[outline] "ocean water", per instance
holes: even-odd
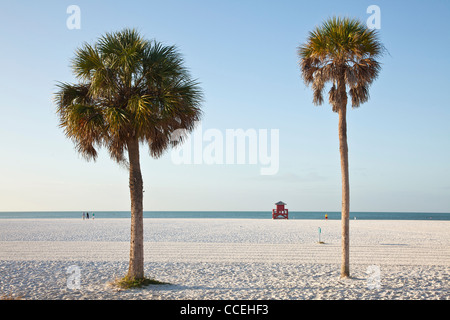
[[[144,211],[144,218],[207,218],[258,219],[272,219],[272,211]],[[350,212],[350,219],[373,220],[441,220],[450,221],[450,213],[409,212]],[[67,218],[82,219],[82,211],[39,211],[37,212],[0,212],[0,219],[26,219],[41,218],[50,219]],[[338,220],[342,217],[340,212],[313,212],[293,211],[289,213],[289,219],[325,219],[325,214],[327,214],[329,220]],[[95,211],[96,212],[89,212],[90,219],[95,213],[95,219],[122,218],[130,218],[130,211]]]

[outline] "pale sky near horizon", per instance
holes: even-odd
[[[204,92],[202,131],[225,134],[227,129],[279,131],[279,168],[275,175],[260,175],[261,159],[255,164],[175,164],[169,151],[159,159],[151,159],[144,147],[140,153],[144,185],[144,210],[271,210],[279,199],[286,202],[291,211],[341,211],[341,179],[338,140],[338,118],[327,102],[318,107],[313,105],[311,89],[301,79],[296,50],[315,26],[332,16],[351,16],[365,21],[372,15],[366,12],[368,5],[379,5],[381,18],[380,39],[390,53],[382,58],[382,72],[370,89],[371,99],[359,108],[348,110],[348,131],[351,211],[401,211],[450,212],[450,80],[450,2],[445,0],[421,1],[249,1],[195,1],[23,1],[2,1],[0,15],[0,120],[1,155],[0,160],[0,211],[76,211],[129,210],[130,206],[127,171],[112,161],[104,149],[96,162],[85,162],[59,128],[52,96],[56,90],[56,81],[75,82],[69,66],[75,50],[85,41],[91,43],[106,32],[134,26],[146,38],[177,46],[194,78],[199,80]],[[66,11],[71,4],[80,7],[80,29],[68,29],[66,22],[70,15]]]

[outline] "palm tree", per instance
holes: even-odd
[[[355,19],[333,17],[324,22],[322,26],[316,28],[310,33],[306,42],[298,48],[302,77],[307,85],[311,85],[313,92],[313,103],[320,106],[323,102],[323,94],[326,83],[330,83],[331,87],[328,93],[329,102],[333,111],[339,114],[339,135],[342,181],[342,254],[341,277],[349,277],[349,205],[350,207],[347,132],[346,116],[348,95],[350,96],[353,109],[358,107],[369,99],[369,87],[377,77],[381,68],[380,64],[376,59],[383,54],[384,48],[379,40],[377,31],[373,29],[368,29],[366,25]]]
[[[65,135],[75,143],[76,149],[87,160],[96,160],[98,148],[105,147],[113,160],[129,168],[129,183],[131,203],[131,227],[129,267],[127,277],[134,279],[144,279],[143,218],[143,182],[140,165],[139,144],[147,144],[151,157],[158,158],[170,147],[182,142],[183,135],[172,135],[178,129],[183,129],[187,132],[192,131],[201,115],[200,105],[202,100],[202,92],[197,82],[192,79],[176,46],[165,46],[158,42],[146,40],[134,29],[124,29],[118,32],[107,33],[99,38],[95,44],[91,45],[86,43],[76,50],[72,65],[73,72],[79,82],[75,84],[58,83],[58,90],[55,96],[60,127],[64,129]]]

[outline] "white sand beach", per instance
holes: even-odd
[[[169,283],[165,285],[153,285],[138,289],[120,291],[110,286],[109,282],[126,274],[128,264],[130,219],[98,219],[94,220],[68,219],[0,219],[0,296],[20,297],[24,299],[192,299],[277,299],[281,300],[294,299],[441,299],[448,300],[450,295],[450,221],[414,221],[352,220],[350,227],[350,263],[351,279],[340,280],[340,221],[336,220],[184,219],[144,219],[145,263],[146,276]],[[69,267],[74,265],[80,269],[80,288],[68,288]],[[324,244],[319,244],[319,226]]]

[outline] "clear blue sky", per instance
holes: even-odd
[[[0,211],[75,210],[129,210],[128,172],[113,162],[103,150],[97,162],[86,162],[76,153],[72,142],[66,139],[58,123],[52,98],[57,81],[75,82],[69,66],[74,50],[85,41],[92,42],[106,32],[134,26],[146,37],[179,47],[193,76],[200,81],[205,94],[203,130],[216,129],[224,133],[226,129],[279,129],[279,169],[277,175],[260,175],[260,165],[174,165],[169,152],[158,160],[151,159],[145,149],[140,153],[145,189],[144,210],[272,210],[276,201],[283,200],[292,211],[341,211],[341,182],[338,143],[337,117],[328,104],[318,107],[312,104],[311,90],[305,86],[300,76],[296,47],[307,39],[308,32],[325,19],[334,15],[357,17],[364,21],[371,15],[365,12],[369,5],[379,5],[381,12],[380,38],[390,53],[382,59],[383,69],[370,91],[372,99],[359,108],[348,111],[348,132],[351,198],[351,211],[419,211],[450,212],[450,59],[450,2],[446,0],[420,1],[248,1],[80,1],[9,1],[3,1],[0,16],[0,120]],[[68,30],[66,8],[73,4],[80,6],[81,29]]]

